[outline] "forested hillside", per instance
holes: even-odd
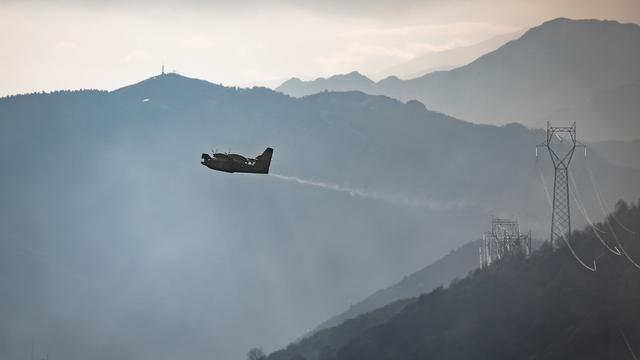
[[[530,258],[507,258],[486,269],[478,270],[447,288],[440,288],[406,303],[402,310],[384,323],[363,328],[355,328],[348,323],[316,334],[319,339],[350,330],[349,341],[319,342],[313,337],[271,355],[272,359],[468,359],[632,359],[640,341],[640,265],[634,264],[640,257],[640,206],[619,202],[605,223],[596,224],[597,230],[590,228],[573,232],[571,241],[577,254],[589,264],[596,263],[596,272],[586,269],[575,260],[566,244],[555,249],[546,244]],[[596,237],[594,231],[600,231],[605,240],[621,249],[622,255],[618,256],[607,251]],[[357,318],[363,324],[369,316],[376,316],[376,312]],[[315,353],[309,349],[308,344],[316,344]]]
[[[596,238],[593,227],[574,232],[571,239],[575,252],[590,265],[595,260],[597,271],[591,272],[574,260],[566,244],[557,249],[545,245],[530,258],[508,258],[486,269],[478,270],[447,288],[439,288],[412,301],[397,302],[396,306],[404,306],[402,310],[385,322],[376,325],[373,319],[379,316],[379,311],[358,317],[357,322],[373,324],[367,327],[353,327],[354,321],[323,331],[284,350],[273,353],[269,359],[423,359],[427,358],[448,359],[633,359],[632,349],[637,349],[640,342],[640,266],[632,262],[640,258],[640,209],[637,204],[628,205],[619,201],[614,213],[609,216],[606,223],[595,224],[605,239],[621,249],[623,255],[617,256],[607,251]],[[344,341],[344,334],[334,342],[322,341],[349,331],[349,341]]]
[[[25,329],[37,328],[60,337],[73,359],[94,349],[90,339],[102,339],[111,327],[131,330],[112,334],[116,343],[126,344],[95,356],[99,359],[127,358],[142,348],[154,348],[168,358],[190,353],[193,340],[206,345],[201,351],[225,358],[256,345],[256,338],[268,349],[283,346],[368,295],[421,268],[484,232],[492,215],[518,217],[522,227],[546,237],[549,216],[538,169],[549,179],[553,171],[547,157],[535,158],[534,147],[544,139],[544,132],[514,124],[500,127],[468,123],[427,109],[417,101],[406,102],[357,92],[323,93],[299,99],[263,88],[235,89],[167,73],[112,92],[84,91],[23,95],[0,99],[0,194],[2,199],[0,257],[5,287],[13,290],[0,297],[0,306],[6,313],[0,326],[0,357],[14,358],[22,349],[13,345],[32,335]],[[255,157],[269,146],[275,149],[269,176],[215,173],[199,163],[201,154],[216,149]],[[639,196],[640,171],[614,166],[595,155],[588,158],[606,200]],[[584,158],[577,155],[572,168],[588,210],[595,219],[600,209],[590,191]],[[224,329],[236,342],[206,340],[217,323],[230,324]],[[169,346],[158,339],[176,336],[171,329],[179,329],[180,338]],[[181,325],[184,318],[204,319]],[[125,342],[135,335],[136,345]]]
[[[481,242],[477,240],[468,243],[457,249],[453,250],[442,258],[409,275],[405,276],[399,281],[388,287],[377,291],[366,298],[350,306],[348,310],[327,320],[318,326],[314,331],[318,331],[338,325],[347,320],[382,307],[395,301],[410,298],[428,292],[439,286],[448,285],[452,280],[466,276],[471,271],[479,267],[478,250]]]

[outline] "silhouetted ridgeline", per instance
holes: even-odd
[[[402,280],[386,288],[377,291],[363,300],[353,305],[346,311],[329,319],[318,326],[313,332],[336,326],[347,320],[382,307],[395,301],[415,297],[421,294],[427,293],[439,286],[446,286],[452,281],[465,276],[471,271],[479,268],[478,251],[481,242],[477,240],[468,243],[452,251],[440,259],[418,271],[402,278]],[[541,245],[540,241],[534,240],[534,250]]]
[[[574,232],[572,240],[578,254],[589,263],[597,258],[597,273],[587,271],[574,260],[566,247],[555,250],[545,245],[529,259],[513,258],[504,260],[484,270],[478,270],[446,289],[441,288],[412,300],[404,300],[323,331],[311,337],[268,356],[271,360],[378,359],[493,359],[631,359],[632,355],[624,338],[637,353],[640,341],[640,270],[624,258],[607,252],[594,236],[591,229]],[[621,227],[620,222],[630,231],[640,233],[640,209],[637,204],[628,205],[620,201],[609,220],[615,234],[630,256],[640,259],[640,238]],[[393,315],[385,321],[379,321],[381,314],[392,311]],[[613,242],[613,232],[606,230],[604,237]],[[596,224],[601,229],[609,229],[607,224]]]
[[[534,170],[538,165],[549,178],[552,171],[547,157],[535,160],[533,148],[544,139],[544,132],[515,124],[500,127],[471,124],[427,109],[417,101],[407,102],[356,92],[318,94],[300,99],[262,88],[246,89],[229,88],[169,73],[112,92],[82,91],[27,95],[0,99],[0,272],[6,293],[0,296],[0,358],[19,358],[34,329],[61,346],[55,351],[60,358],[80,358],[107,340],[120,345],[94,356],[96,360],[153,357],[180,358],[194,354],[193,343],[203,344],[197,352],[221,359],[237,358],[258,344],[270,350],[281,347],[358,300],[437,259],[482,232],[492,215],[518,216],[522,226],[546,235],[549,217],[544,193]],[[214,172],[200,165],[200,154],[215,149],[257,155],[269,145],[275,149],[271,170],[276,176],[241,176]],[[634,199],[640,196],[640,171],[615,166],[594,155],[589,159],[606,199]],[[591,193],[582,156],[573,161],[574,174],[593,218],[600,209]]]
[[[363,300],[353,305],[346,311],[329,319],[318,326],[313,332],[336,326],[347,320],[382,307],[397,300],[406,299],[428,292],[439,286],[447,285],[454,279],[466,276],[469,271],[479,268],[478,253],[479,241],[474,241],[464,245],[418,271],[405,277],[400,281],[386,288],[377,291]]]
[[[55,95],[79,93],[108,93],[108,90],[94,89],[78,89],[76,90],[62,90],[48,91],[50,92],[45,91],[35,92],[20,94],[9,95],[1,97],[0,96],[0,100],[6,99],[10,99],[26,97],[40,95]]]
[[[580,121],[579,130],[586,140],[633,140],[640,137],[640,126],[637,119],[640,114],[640,93],[636,89],[640,82],[640,72],[637,65],[640,61],[640,27],[636,24],[624,24],[613,21],[558,19],[549,21],[530,29],[518,39],[512,41],[464,66],[447,71],[436,71],[414,79],[406,80],[390,77],[376,83],[357,73],[353,73],[305,82],[295,79],[283,83],[277,90],[296,96],[304,96],[325,90],[334,91],[359,90],[372,94],[381,94],[402,100],[418,99],[431,109],[473,122],[500,124],[518,122],[531,127],[543,127],[547,120],[564,122],[575,119]],[[615,98],[607,100],[608,94],[617,94]]]
[[[374,75],[377,78],[391,78],[396,77],[404,79],[416,78],[431,72],[438,71],[447,70],[470,63],[478,57],[484,54],[494,50],[503,45],[507,42],[521,36],[525,29],[513,33],[501,34],[486,40],[470,45],[435,52],[429,51],[406,62],[394,65]]]

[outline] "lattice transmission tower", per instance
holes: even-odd
[[[557,246],[559,242],[565,235],[570,236],[571,232],[571,226],[569,184],[569,167],[576,148],[586,146],[577,140],[575,121],[571,126],[563,127],[552,127],[547,121],[547,127],[546,140],[536,147],[545,147],[548,151],[554,167],[554,179],[550,241],[552,245]]]
[[[525,234],[520,232],[520,228],[517,220],[496,218],[492,218],[491,230],[483,234],[479,251],[480,261],[480,267],[484,268],[490,265],[494,262],[508,256],[519,255],[529,256],[531,252],[531,233]]]

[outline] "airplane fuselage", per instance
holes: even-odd
[[[201,164],[213,170],[221,171],[229,173],[249,173],[268,174],[273,150],[272,148],[267,148],[264,152],[255,159],[247,158],[237,154],[229,154],[217,153],[213,154],[213,157],[203,153],[201,159],[202,159]]]
[[[251,165],[240,163],[232,160],[209,158],[211,159],[203,159],[202,164],[211,169],[231,173],[239,172],[250,173],[268,173],[268,168],[259,168],[255,165]]]

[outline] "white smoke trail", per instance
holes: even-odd
[[[350,194],[349,195],[366,199],[382,201],[394,205],[399,205],[417,207],[426,207],[432,210],[448,210],[466,208],[475,205],[465,200],[451,201],[442,201],[424,198],[419,196],[409,197],[404,195],[387,193],[378,191],[346,186],[338,184],[300,178],[299,177],[276,174],[271,173],[271,176],[282,180],[291,181],[299,184],[317,187],[328,190]]]

